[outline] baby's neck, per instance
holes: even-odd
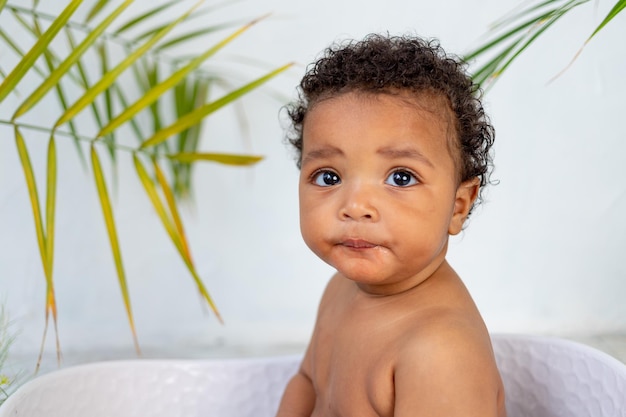
[[[427,284],[430,280],[435,279],[438,275],[443,274],[452,269],[444,258],[440,263],[432,265],[432,268],[423,271],[413,276],[394,283],[380,284],[372,284],[357,282],[355,280],[355,285],[364,295],[374,297],[389,297],[417,290],[422,286]]]

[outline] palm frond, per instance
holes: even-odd
[[[91,147],[91,157],[94,177],[108,234],[110,244],[114,259],[119,283],[127,314],[128,319],[137,353],[139,354],[140,350],[132,310],[125,270],[123,265],[122,256],[113,213],[105,178],[97,152],[93,144]]]
[[[56,35],[63,27],[82,2],[82,0],[72,0],[59,16],[42,35],[33,46],[0,85],[0,102],[2,102],[6,97],[15,87],[33,65],[38,58],[46,51],[48,45]]]
[[[52,88],[59,85],[59,81],[80,59],[84,54],[96,41],[99,37],[109,26],[130,4],[134,0],[126,0],[112,13],[105,19],[77,46],[73,47],[72,51],[65,60],[54,69],[50,74],[18,108],[12,117],[15,119],[29,110]]]
[[[259,20],[255,20],[235,32],[194,59],[185,66],[177,71],[164,81],[157,83],[138,100],[132,105],[126,109],[99,132],[97,136],[101,137],[111,132],[130,119],[140,111],[153,103],[167,91],[171,89],[179,83],[191,72],[200,66],[201,64],[258,21]]]
[[[106,6],[109,2],[111,0],[98,0],[93,6],[88,13],[86,17],[86,21],[87,23],[94,19]]]
[[[263,156],[243,155],[216,153],[203,153],[196,152],[192,153],[180,153],[168,155],[168,158],[182,162],[190,163],[200,161],[209,161],[229,165],[243,166],[255,164],[262,160]]]
[[[146,53],[162,38],[189,15],[198,6],[196,6],[168,25],[146,42],[135,50],[114,68],[109,71],[78,100],[58,119],[54,126],[56,128],[62,125],[74,117],[79,113],[88,105],[92,102],[116,80],[120,74]]]
[[[163,4],[148,10],[140,15],[135,17],[129,21],[121,25],[122,26],[115,31],[115,35],[120,35],[146,20],[154,15],[155,15],[175,4],[179,2],[179,0],[172,0]]]
[[[91,168],[117,277],[136,351],[140,352],[119,236],[111,200],[111,189],[105,178],[117,179],[116,162],[121,151],[133,156],[138,177],[173,244],[205,301],[222,322],[221,317],[193,262],[192,253],[177,205],[177,199],[189,194],[192,168],[195,163],[203,161],[242,166],[254,164],[263,158],[253,155],[222,154],[198,151],[202,121],[209,115],[255,89],[288,68],[291,64],[283,66],[237,88],[228,87],[224,96],[210,102],[209,93],[214,84],[219,85],[220,77],[202,70],[202,64],[255,24],[258,19],[241,26],[200,53],[184,60],[167,56],[166,52],[181,44],[239,24],[232,22],[204,25],[199,29],[187,29],[177,36],[170,35],[174,29],[232,1],[227,1],[199,10],[200,2],[176,18],[160,19],[165,11],[178,2],[174,0],[152,8],[120,25],[116,32],[113,28],[133,0],[120,0],[109,12],[110,0],[93,0],[85,23],[72,20],[82,0],[67,0],[67,5],[57,16],[0,1],[0,12],[7,12],[34,40],[17,39],[22,33],[14,34],[0,28],[0,43],[7,46],[15,65],[2,63],[4,70],[0,74],[0,103],[10,94],[16,94],[19,103],[6,116],[0,116],[0,123],[13,126],[19,158],[24,173],[46,285],[45,322],[37,368],[41,362],[51,318],[54,325],[58,361],[61,357],[54,279],[56,193],[57,187],[57,140],[72,138],[85,167]],[[45,132],[49,134],[45,189],[45,205],[41,207],[34,172],[22,130]],[[32,116],[36,107],[49,105],[53,90],[58,98],[56,121],[51,127],[23,121],[26,115]],[[122,129],[129,125],[139,145],[132,147],[123,142]],[[105,175],[101,158],[102,144],[107,146],[112,174]],[[132,39],[123,38],[133,30],[142,31],[157,16],[160,24]],[[95,135],[82,132],[85,120],[95,126]],[[85,144],[90,144],[90,161],[82,151]],[[86,106],[91,108],[92,117],[82,118]],[[146,123],[151,118],[153,130],[146,135]],[[146,168],[139,158],[146,158],[152,163]],[[164,165],[171,168],[169,180],[163,169]],[[24,98],[17,94],[18,88],[26,91]],[[27,41],[31,44],[23,50],[20,46]],[[163,101],[169,95],[174,103]],[[66,36],[57,36],[62,29]]]
[[[38,192],[33,169],[25,141],[19,130],[16,126],[14,130],[18,152],[24,173],[34,218],[38,244],[46,281],[46,302],[44,330],[41,347],[37,364],[38,369],[43,354],[44,344],[46,338],[50,315],[52,315],[55,331],[57,354],[57,358],[60,363],[61,357],[60,341],[58,335],[56,299],[54,290],[53,267],[54,218],[56,194],[56,154],[53,137],[49,140],[48,152],[46,215],[47,225],[45,229],[41,213]]]
[[[593,32],[589,37],[586,42],[588,42],[601,30],[621,12],[626,8],[626,0],[618,0],[608,14],[599,25]]]
[[[464,60],[469,61],[489,54],[493,54],[492,58],[474,71],[474,78],[477,83],[482,85],[488,82],[492,84],[518,57],[538,39],[541,34],[568,13],[579,6],[590,1],[588,0],[548,0],[536,4],[532,4],[522,10],[502,19],[494,25],[494,29],[489,32],[494,38],[464,55]],[[498,35],[501,31],[505,32]]]
[[[209,103],[182,117],[168,127],[162,129],[149,138],[141,145],[140,150],[157,145],[163,142],[172,136],[196,124],[205,117],[237,99],[255,89],[275,76],[289,68],[293,64],[287,64],[232,92],[213,102]]]
[[[182,223],[180,231],[175,225],[172,220],[172,214],[167,212],[166,208],[159,198],[156,187],[139,158],[135,154],[134,159],[136,170],[144,188],[152,203],[155,210],[159,216],[163,225],[193,278],[202,297],[213,311],[220,322],[224,322],[215,303],[207,290],[196,269],[191,258],[186,241],[184,244],[184,233],[182,233]],[[165,196],[173,194],[166,182],[163,180],[158,182],[164,189]]]
[[[479,46],[465,55],[464,60],[469,61],[490,54],[496,55],[488,61],[473,72],[474,81],[482,85],[493,82],[528,48],[551,26],[574,9],[581,5],[589,2],[589,0],[546,0],[528,6],[519,11],[507,15],[494,24],[489,32],[494,38]],[[607,15],[591,34],[575,55],[569,64],[552,79],[557,77],[570,67],[580,54],[587,43],[620,13],[626,8],[626,0],[617,0]],[[504,30],[503,34],[497,34]]]

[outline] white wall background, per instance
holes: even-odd
[[[461,53],[476,45],[489,24],[518,4],[518,0],[451,0],[438,2],[394,0],[318,0],[312,3],[289,0],[247,0],[230,5],[207,17],[217,22],[274,13],[216,57],[223,69],[235,55],[246,55],[276,66],[294,60],[298,65],[243,101],[249,118],[250,141],[241,140],[232,111],[223,109],[208,121],[204,146],[208,150],[265,154],[266,160],[250,170],[206,164],[198,167],[196,204],[184,212],[193,252],[201,274],[226,320],[222,327],[202,306],[190,276],[175,252],[134,175],[129,157],[122,157],[115,209],[140,341],[146,353],[246,354],[258,352],[302,349],[312,329],[319,295],[332,271],[310,253],[300,239],[297,214],[297,171],[283,140],[277,112],[283,103],[269,96],[273,92],[290,97],[306,66],[333,39],[358,38],[370,32],[413,33],[439,38],[448,51]],[[496,129],[496,177],[501,183],[488,191],[488,202],[476,213],[465,233],[452,241],[448,259],[465,280],[492,331],[567,334],[626,332],[626,267],[623,260],[626,247],[626,133],[623,98],[626,93],[626,13],[622,15],[587,46],[577,63],[550,85],[547,81],[566,66],[595,25],[606,15],[613,1],[600,1],[596,12],[589,3],[555,26],[512,67],[486,97],[486,105]],[[82,172],[71,142],[59,139],[60,166],[58,195],[56,276],[60,337],[66,358],[84,351],[121,352],[132,357],[132,342],[91,174]],[[44,323],[44,282],[27,193],[10,128],[0,125],[0,296],[20,332],[13,351],[34,358],[38,350]],[[29,144],[42,183],[46,148],[35,144],[45,136],[30,135]],[[45,9],[55,11],[63,1],[42,3]],[[55,352],[51,333],[46,343],[48,354]],[[142,0],[134,5],[136,11],[154,2]],[[206,45],[190,45],[190,52],[200,52]],[[241,82],[259,73],[243,71]]]

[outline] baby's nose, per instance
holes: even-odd
[[[339,213],[342,220],[361,220],[374,221],[378,220],[379,214],[373,201],[374,197],[373,191],[370,187],[363,185],[356,185],[351,187],[346,187],[346,193],[345,198]]]

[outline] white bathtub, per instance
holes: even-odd
[[[21,387],[0,408],[0,417],[255,417],[270,417],[275,414],[283,390],[289,378],[296,372],[300,358],[295,355],[269,358],[210,360],[136,360],[92,363],[59,370],[36,378]],[[528,336],[492,335],[498,365],[506,385],[508,417],[626,417],[626,365],[595,349],[576,343],[560,339]]]

